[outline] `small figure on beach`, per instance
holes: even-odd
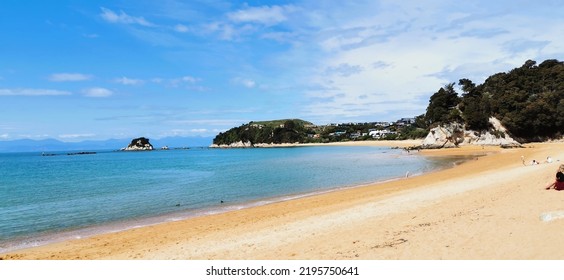
[[[533,159],[531,163],[531,165],[538,165],[539,163],[539,162]]]
[[[556,190],[561,191],[559,190],[564,190],[564,163],[563,165],[562,163],[557,171],[555,178],[556,177],[554,182],[546,186],[546,190],[553,188]]]
[[[549,156],[548,156],[545,162],[546,163],[552,163],[553,161],[553,159]]]

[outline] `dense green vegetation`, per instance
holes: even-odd
[[[505,73],[498,73],[491,76],[482,84],[477,86],[471,81],[467,79],[460,79],[458,84],[463,92],[460,98],[454,87],[454,83],[446,85],[431,96],[425,117],[426,124],[432,126],[456,121],[466,124],[467,128],[477,130],[484,130],[489,128],[488,117],[493,116],[498,118],[514,137],[522,141],[544,140],[550,138],[559,138],[563,136],[564,128],[564,63],[557,60],[547,60],[538,65],[535,61],[529,60],[520,67]]]
[[[425,137],[428,131],[420,125],[424,125],[423,116],[420,116],[415,119],[415,123],[411,124],[403,123],[399,121],[395,123],[382,123],[378,122],[364,123],[350,123],[334,124],[318,126],[306,121],[295,119],[253,122],[236,127],[217,135],[212,142],[217,145],[227,145],[241,141],[248,142],[252,145],[263,143],[269,144],[294,143],[320,143],[350,141],[360,141],[378,138],[377,139],[387,140],[420,138]],[[375,136],[368,133],[372,131],[380,131],[381,134]]]
[[[249,142],[253,145],[259,143],[273,143],[277,144],[284,143],[293,143],[298,142],[302,143],[306,140],[308,133],[315,133],[310,128],[314,126],[312,123],[297,119],[291,119],[287,120],[279,120],[271,121],[251,122],[231,129],[223,133],[218,134],[213,141],[214,144],[229,144],[241,141],[244,142]]]

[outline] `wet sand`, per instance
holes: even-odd
[[[0,256],[4,259],[564,259],[564,245],[561,241],[564,223],[564,191],[544,190],[544,186],[553,180],[556,169],[564,160],[564,142],[531,144],[522,149],[502,149],[498,147],[467,146],[455,149],[420,151],[428,156],[475,155],[475,159],[449,169],[394,181],[335,191],[329,193],[224,213],[194,218],[68,241],[12,252]],[[412,146],[408,142],[351,142],[344,145],[365,145]],[[525,167],[520,159],[523,155],[528,163],[533,159],[543,161],[549,154],[556,162]]]

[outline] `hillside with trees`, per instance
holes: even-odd
[[[246,143],[249,142],[251,146],[261,143],[271,143],[275,144],[288,143],[293,143],[297,142],[301,143],[305,142],[308,134],[314,133],[310,128],[315,126],[309,122],[297,119],[290,119],[286,120],[265,121],[255,122],[251,122],[218,134],[213,140],[213,144],[220,145],[228,145],[232,143],[242,142]]]
[[[464,124],[467,128],[479,131],[490,129],[489,117],[494,116],[506,127],[513,137],[523,142],[562,138],[564,130],[564,63],[553,59],[545,61],[538,65],[535,61],[529,60],[520,67],[505,73],[498,73],[487,78],[483,84],[476,85],[469,79],[460,79],[458,83],[462,92],[461,96],[456,92],[454,82],[441,88],[431,96],[424,119],[428,127],[456,122]]]
[[[253,147],[262,144],[308,143],[319,143],[372,140],[376,139],[387,140],[423,138],[429,131],[420,127],[424,125],[423,116],[415,118],[406,118],[393,123],[383,122],[348,123],[321,125],[314,125],[313,123],[298,119],[292,119],[268,121],[253,122],[229,129],[228,131],[218,134],[213,140],[213,144],[219,146]],[[236,143],[241,143],[238,145],[232,145]]]
[[[396,140],[424,138],[431,129],[438,126],[454,124],[479,134],[485,132],[504,138],[505,133],[493,128],[489,117],[497,118],[506,129],[509,135],[520,142],[541,141],[552,139],[561,139],[564,135],[564,63],[551,58],[538,65],[535,61],[528,60],[520,67],[507,72],[494,74],[487,78],[483,84],[477,85],[469,79],[463,78],[456,83],[447,84],[431,96],[425,114],[412,118],[403,119],[393,123],[381,122],[349,123],[322,125],[318,126],[306,121],[297,119],[251,122],[218,134],[213,141],[214,145],[230,145],[234,143],[245,143],[241,146],[254,146],[259,144],[306,143],[319,143],[378,139],[383,140]]]

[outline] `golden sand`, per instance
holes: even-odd
[[[528,144],[526,148],[504,150],[497,147],[468,146],[455,149],[421,151],[428,156],[457,155],[485,155],[450,169],[399,180],[349,189],[225,213],[195,218],[69,241],[8,253],[0,257],[4,259],[564,259],[564,217],[564,191],[544,190],[544,186],[553,180],[557,167],[564,162],[564,143]],[[522,165],[522,155],[529,163],[533,158],[542,161],[550,155],[556,162],[530,166]],[[412,146],[409,142],[386,142],[386,146]],[[378,142],[353,142],[345,145],[383,145]]]

